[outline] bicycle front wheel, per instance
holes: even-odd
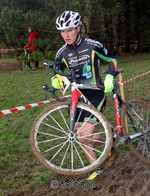
[[[150,165],[150,108],[148,104],[142,101],[138,100],[132,100],[128,102],[127,103],[127,104],[123,106],[122,111],[122,120],[123,132],[125,136],[129,137],[128,144],[128,145],[130,149],[137,158],[143,163],[147,165]]]
[[[31,70],[34,66],[34,62],[30,61],[31,62],[25,61],[20,61],[20,69],[23,71],[27,70],[29,67]]]
[[[25,70],[28,68],[27,62],[23,61],[20,61],[20,69],[24,71]]]
[[[65,175],[78,175],[86,173],[92,171],[104,162],[108,155],[112,147],[113,142],[111,129],[109,124],[103,115],[94,108],[86,104],[82,103],[78,103],[77,107],[78,113],[74,127],[73,131],[70,130],[70,102],[65,102],[54,105],[47,108],[36,118],[33,124],[31,131],[30,140],[32,149],[34,154],[43,165],[47,168],[57,173]],[[94,119],[93,122],[90,126],[90,128],[94,127],[92,132],[88,132],[84,127],[86,121],[91,118]],[[84,112],[88,112],[89,116],[84,122],[80,123],[80,128],[76,126],[79,126],[79,118]],[[79,135],[80,130],[82,130],[82,135]],[[90,162],[87,157],[94,161]],[[85,134],[83,133],[85,130]],[[92,152],[92,154],[89,153]]]

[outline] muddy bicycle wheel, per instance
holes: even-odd
[[[32,69],[33,67],[34,66],[30,63],[29,65],[27,62],[28,61],[20,61],[20,69],[23,71],[27,70],[28,68]]]
[[[20,62],[19,66],[20,64],[20,69],[23,71],[27,69],[28,67],[27,63],[24,61],[20,61]]]
[[[44,110],[35,120],[32,127],[30,137],[30,141],[32,149],[34,154],[41,163],[48,169],[60,174],[67,175],[78,175],[86,173],[92,171],[102,164],[108,156],[113,144],[112,134],[109,123],[107,121],[104,116],[95,109],[83,103],[78,103],[77,108],[78,112],[78,116],[73,130],[74,134],[72,135],[70,131],[70,113],[69,115],[70,107],[70,102],[60,103],[49,107]],[[90,125],[96,127],[92,133],[87,133],[85,128],[83,128],[85,124],[83,124],[91,118],[96,119],[95,122]],[[82,123],[80,123],[80,128],[76,129],[79,119],[83,112],[87,112],[91,115]],[[94,156],[96,156],[96,158],[91,155],[92,163],[90,163],[87,157],[90,151],[94,152]],[[79,133],[81,129],[82,131],[82,137]]]
[[[137,158],[143,163],[147,165],[150,165],[150,108],[148,104],[143,101],[135,100],[131,100],[128,104],[123,106],[122,111],[122,115],[121,113],[122,119],[122,123],[124,135],[128,137],[129,135],[128,145],[130,149]],[[126,116],[126,121],[125,119]]]

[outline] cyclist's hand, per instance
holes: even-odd
[[[110,75],[112,74],[107,74],[104,81],[104,85],[105,89],[104,92],[107,93],[112,92],[112,91],[114,87],[114,76]]]
[[[60,84],[58,80],[57,76],[53,76],[51,79],[52,87],[56,89],[60,89]]]

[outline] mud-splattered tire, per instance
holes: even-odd
[[[32,149],[34,154],[41,163],[48,169],[60,174],[67,175],[80,175],[92,171],[102,164],[108,156],[113,144],[112,132],[109,124],[103,115],[104,114],[99,113],[95,108],[91,107],[86,104],[82,103],[78,103],[77,108],[79,112],[78,116],[82,114],[82,112],[90,112],[91,118],[96,119],[95,124],[91,125],[96,127],[93,133],[84,136],[83,139],[90,143],[96,143],[96,145],[90,145],[81,143],[79,139],[78,132],[74,128],[75,132],[74,136],[70,136],[70,113],[69,115],[70,102],[65,103],[61,103],[51,106],[47,108],[41,113],[37,117],[34,122],[31,131],[30,140]],[[95,152],[97,159],[92,163],[89,162],[83,150],[84,145],[91,149]],[[104,141],[94,139],[98,135],[106,140]],[[79,120],[77,118],[76,122]]]

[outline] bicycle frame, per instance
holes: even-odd
[[[81,88],[84,89],[91,89],[95,88],[96,90],[100,90],[100,89],[93,85],[79,84],[75,83],[77,82],[72,82],[71,85],[71,100],[70,115],[70,120],[71,118],[70,125],[71,131],[75,130],[74,129],[75,122],[76,112],[77,104],[79,99],[81,99],[86,103],[89,105],[93,106],[94,107],[90,101],[85,97],[79,89]]]
[[[72,131],[73,131],[75,122],[74,123],[75,119],[76,109],[79,97],[80,98],[82,98],[84,102],[88,104],[88,105],[92,105],[88,99],[83,95],[79,89],[81,88],[90,89],[96,89],[101,90],[97,86],[88,84],[77,84],[76,81],[76,77],[79,77],[77,76],[76,76],[72,66],[71,68],[70,66],[70,73],[66,74],[64,74],[58,71],[60,69],[55,67],[57,67],[57,65],[56,65],[53,67],[56,72],[57,73],[63,76],[70,77],[71,75],[71,97],[72,97],[70,110],[71,126],[70,124],[71,130]],[[124,102],[124,94],[123,85],[122,88],[120,86],[120,95],[118,95],[117,90],[117,85],[116,78],[119,74],[119,80],[122,81],[122,74],[120,74],[124,71],[121,69],[117,69],[114,78],[114,87],[112,91],[113,97],[113,102],[115,113],[115,128],[111,124],[111,126],[118,136],[122,137],[123,135],[123,131],[121,123],[120,107],[123,103],[127,104]],[[103,72],[105,73],[103,74],[107,74],[107,70]],[[126,127],[127,129],[127,126]]]
[[[71,85],[71,102],[70,113],[70,117],[71,121],[70,122],[71,131],[75,130],[74,129],[76,113],[77,104],[79,99],[81,99],[86,103],[94,107],[90,101],[85,97],[79,89],[81,88],[84,89],[90,89],[101,90],[101,89],[93,85],[83,84],[77,84],[76,82],[72,82]],[[113,94],[113,103],[115,112],[115,116],[116,126],[114,130],[118,135],[122,136],[121,115],[120,117],[120,108],[119,104],[123,102],[121,98],[117,93],[117,83],[115,79],[114,81],[114,88],[112,92]]]

